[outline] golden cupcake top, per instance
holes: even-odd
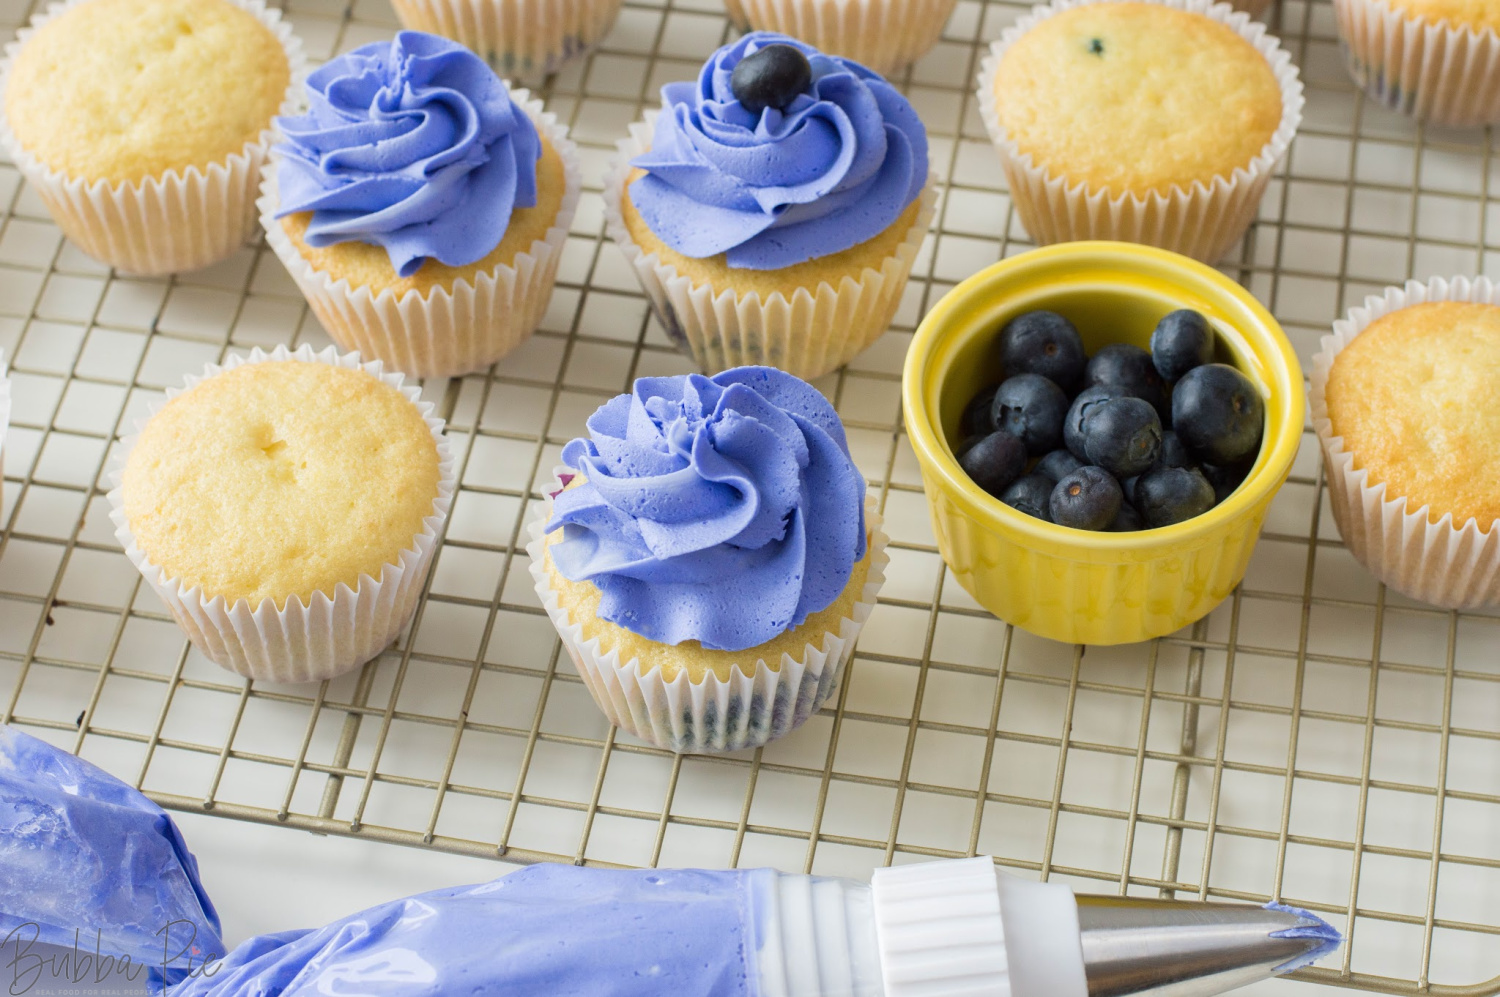
[[[1477,31],[1500,31],[1500,3],[1495,0],[1386,0],[1395,9],[1407,17],[1442,22],[1452,26]]]
[[[1077,6],[1044,20],[1019,36],[1001,57],[994,79],[997,114],[1010,140],[1050,174],[1116,193],[1168,192],[1174,185],[1186,187],[1247,167],[1273,137],[1283,115],[1280,87],[1267,60],[1232,28],[1201,14],[1150,3],[1126,2]]]
[[[169,401],[144,427],[125,464],[121,499],[128,527],[147,559],[189,587],[202,585],[205,598],[247,599],[253,607],[270,598],[281,608],[292,595],[306,601],[318,590],[331,597],[340,581],[355,589],[362,574],[377,578],[418,536],[438,494],[439,456],[436,443],[418,408],[404,395],[367,372],[320,363],[291,360],[245,364],[209,378]]]
[[[1408,513],[1427,505],[1432,523],[1450,512],[1457,527],[1473,517],[1484,530],[1500,516],[1500,409],[1494,402],[1500,395],[1500,307],[1474,303],[1438,302],[1409,306],[1377,319],[1336,355],[1330,370],[1325,395],[1333,436],[1340,436],[1357,469],[1369,470],[1369,484],[1387,484],[1386,499],[1408,498]]]
[[[437,287],[450,291],[460,278],[473,283],[475,274],[491,272],[498,266],[513,266],[518,254],[530,251],[534,242],[543,241],[557,219],[566,190],[566,176],[561,156],[545,135],[541,135],[541,157],[536,164],[537,199],[533,206],[515,206],[496,247],[477,261],[463,266],[451,266],[429,256],[412,275],[402,277],[392,265],[388,251],[380,245],[356,240],[320,247],[310,246],[305,237],[314,212],[300,212],[282,217],[279,222],[295,249],[316,270],[335,280],[346,279],[352,288],[367,287],[373,295],[389,289],[399,296],[413,290],[424,296]]]
[[[19,143],[49,168],[92,181],[133,182],[194,166],[204,169],[237,153],[269,127],[289,85],[291,69],[283,47],[273,32],[249,12],[224,0],[87,0],[46,23],[26,42],[15,59],[5,94],[5,114]]]

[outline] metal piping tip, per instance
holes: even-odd
[[[1077,901],[1089,997],[1122,997],[1139,994],[1154,997],[1209,997],[1306,966],[1335,950],[1343,940],[1336,929],[1308,911],[1277,904],[1264,906],[1079,895]]]

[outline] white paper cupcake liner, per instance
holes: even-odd
[[[774,31],[800,39],[827,53],[843,56],[883,74],[889,74],[925,55],[938,41],[957,0],[725,0],[730,19],[743,28]]]
[[[90,181],[50,169],[21,146],[0,110],[0,145],[36,191],[63,233],[88,255],[121,271],[139,274],[163,274],[203,268],[234,254],[254,232],[256,190],[272,136],[271,124],[237,153],[204,169],[195,166],[134,182]],[[281,42],[291,70],[291,81],[277,114],[288,115],[298,109],[306,66],[302,45],[278,10],[267,8],[261,0],[228,0],[258,18]],[[0,109],[11,68],[18,52],[41,26],[83,0],[68,0],[48,6],[5,47],[5,59],[0,68]]]
[[[529,524],[531,568],[536,590],[580,676],[606,718],[624,731],[666,750],[691,753],[731,751],[758,747],[797,728],[829,698],[844,667],[852,657],[858,635],[873,609],[889,559],[885,552],[887,541],[872,497],[866,496],[869,568],[863,590],[850,615],[822,635],[820,647],[804,643],[800,659],[784,653],[777,669],[758,659],[748,674],[738,666],[731,668],[729,681],[719,679],[711,670],[695,685],[683,671],[667,682],[657,667],[643,674],[637,659],[621,661],[618,649],[603,650],[598,638],[584,640],[583,629],[560,604],[546,568],[545,523],[551,519],[553,498],[574,471],[559,466],[556,481],[545,502],[542,516]]]
[[[740,296],[730,289],[715,291],[708,283],[698,286],[655,253],[646,253],[631,237],[624,219],[622,202],[631,170],[630,161],[649,149],[656,112],[648,112],[645,121],[631,124],[629,137],[617,143],[619,152],[607,168],[604,191],[607,230],[633,268],[668,336],[706,372],[714,372],[742,365],[770,365],[809,381],[843,366],[885,333],[900,302],[913,262],[928,231],[935,211],[937,180],[932,176],[921,194],[917,217],[894,253],[883,261],[879,270],[867,266],[862,273],[842,276],[837,288],[823,281],[814,293],[798,287],[789,298],[778,290],[765,301],[755,292]]]
[[[207,600],[199,586],[189,587],[151,562],[135,542],[124,512],[121,482],[125,463],[146,420],[139,422],[136,433],[124,439],[111,468],[109,502],[117,540],[197,648],[220,666],[251,679],[289,683],[317,681],[337,676],[375,657],[402,632],[415,609],[456,489],[455,461],[439,420],[414,386],[404,386],[401,374],[384,372],[379,362],[365,363],[355,354],[340,354],[331,346],[316,354],[309,345],[292,352],[282,345],[268,354],[257,348],[246,357],[232,356],[221,365],[208,364],[202,376],[188,376],[182,389],[171,389],[149,410],[152,416],[170,399],[213,375],[247,364],[270,362],[314,362],[367,371],[406,396],[420,411],[438,448],[440,476],[431,514],[424,519],[422,530],[377,579],[363,573],[353,589],[340,582],[332,598],[317,591],[306,604],[292,596],[279,612],[271,598],[253,607],[244,598],[230,605],[221,595]]]
[[[1416,600],[1451,609],[1500,604],[1500,529],[1493,523],[1480,525],[1473,519],[1456,526],[1450,513],[1434,523],[1429,520],[1429,505],[1413,509],[1405,496],[1389,496],[1385,482],[1372,483],[1367,469],[1355,469],[1356,455],[1345,449],[1343,438],[1334,435],[1326,403],[1326,387],[1335,356],[1378,318],[1410,305],[1434,301],[1458,301],[1500,305],[1500,288],[1485,278],[1457,277],[1388,288],[1382,296],[1372,296],[1334,324],[1332,333],[1321,338],[1321,350],[1313,359],[1310,396],[1313,424],[1323,450],[1331,509],[1345,543],[1353,555],[1385,585]]]
[[[1215,176],[1209,185],[1197,180],[1188,188],[1175,184],[1168,193],[1113,193],[1055,175],[1020,150],[1001,126],[995,92],[995,77],[1005,52],[1027,30],[1062,11],[1096,2],[1121,2],[1117,0],[1057,0],[1036,8],[1002,33],[982,62],[977,84],[981,115],[1000,156],[1017,213],[1029,234],[1040,244],[1093,239],[1130,241],[1168,249],[1212,264],[1237,243],[1253,220],[1274,168],[1288,148],[1301,121],[1304,104],[1303,87],[1290,55],[1263,25],[1225,3],[1208,0],[1148,0],[1162,5],[1202,14],[1233,29],[1267,60],[1280,87],[1282,106],[1281,122],[1266,145],[1246,166],[1235,168],[1230,176]]]
[[[1500,35],[1490,28],[1477,30],[1413,16],[1380,0],[1334,0],[1338,32],[1351,77],[1373,100],[1398,111],[1442,125],[1475,126],[1500,121]]]
[[[611,29],[621,5],[621,0],[391,0],[402,26],[443,36],[463,44],[491,62],[503,76],[535,77],[553,72],[570,59],[590,48]]]
[[[512,95],[554,147],[564,163],[565,189],[559,211],[545,237],[514,257],[513,263],[455,281],[451,290],[436,285],[425,293],[410,289],[399,294],[388,288],[374,294],[366,286],[352,287],[347,279],[315,269],[295,246],[274,214],[278,204],[276,172],[279,156],[273,155],[265,164],[258,206],[267,240],[334,341],[341,346],[416,378],[449,377],[485,369],[529,338],[543,318],[552,293],[558,266],[580,195],[581,175],[577,150],[561,124],[523,89]]]

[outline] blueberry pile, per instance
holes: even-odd
[[[1075,327],[1065,317],[1050,311],[1031,311],[1008,322],[1000,333],[998,358],[1007,379],[976,394],[963,412],[959,464],[976,484],[1008,505],[1036,518],[1078,529],[1121,532],[1163,527],[1201,515],[1237,489],[1260,450],[1265,406],[1251,381],[1235,368],[1214,362],[1215,333],[1201,314],[1184,308],[1164,316],[1151,335],[1149,352],[1127,343],[1109,344],[1089,358]]]

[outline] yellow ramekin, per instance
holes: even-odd
[[[983,606],[1002,619],[1044,637],[1074,643],[1111,644],[1144,640],[1172,632],[1208,614],[1242,580],[1268,506],[1289,473],[1305,423],[1303,379],[1294,351],[1274,318],[1244,289],[1214,269],[1165,250],[1119,242],[1071,242],[1034,250],[988,267],[954,288],[930,311],[917,330],[904,364],[903,395],[906,427],[919,462],[940,553],[959,583]],[[1234,364],[1253,380],[1266,400],[1267,426],[1259,457],[1239,490],[1204,515],[1173,526],[1135,533],[1095,533],[1064,528],[1023,514],[984,492],[963,473],[954,454],[961,414],[968,400],[983,386],[999,379],[998,333],[1007,320],[1032,309],[1051,309],[1076,324],[1090,353],[1109,342],[1129,342],[1147,348],[1151,331],[1165,313],[1184,306],[1202,312],[1219,331],[1219,360]]]

